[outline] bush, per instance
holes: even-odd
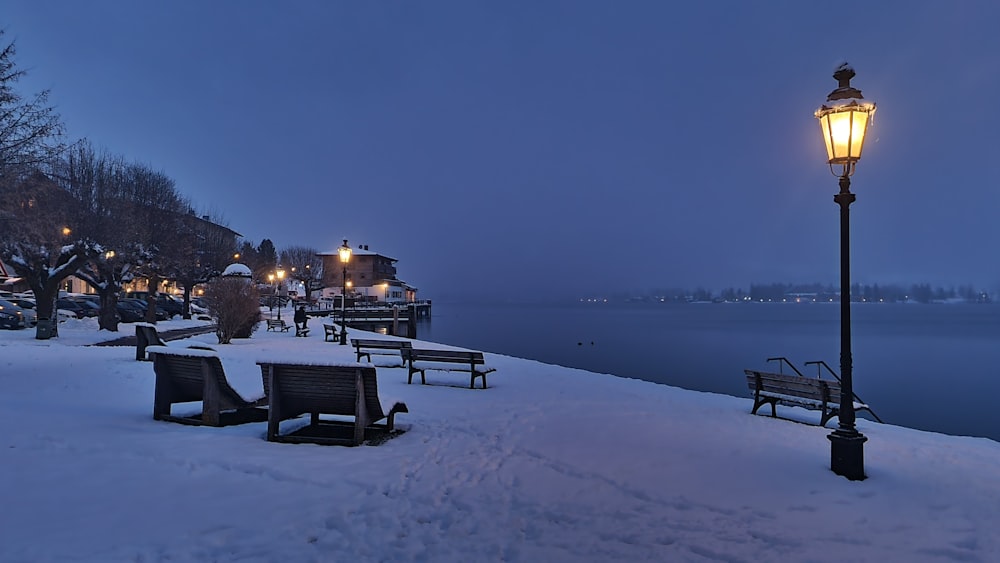
[[[216,332],[219,344],[228,344],[234,338],[249,338],[256,329],[260,319],[259,295],[255,286],[247,280],[239,278],[217,278],[209,283],[205,295],[205,299],[209,313],[217,325]]]

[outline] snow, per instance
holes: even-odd
[[[987,439],[948,436],[858,420],[865,435],[867,480],[853,483],[829,471],[829,428],[817,428],[818,412],[779,406],[779,414],[811,424],[750,414],[751,400],[685,390],[488,353],[490,389],[469,390],[466,376],[428,371],[428,385],[407,385],[403,368],[377,368],[382,402],[406,401],[410,412],[395,418],[405,433],[378,446],[344,447],[268,443],[263,422],[213,429],[152,420],[153,372],[151,363],[134,361],[134,348],[86,346],[113,337],[88,320],[62,323],[59,339],[34,340],[34,330],[0,331],[0,499],[0,561],[712,561],[1000,561],[1000,444]],[[203,343],[217,350],[232,385],[246,397],[263,393],[258,360],[292,358],[302,362],[354,362],[353,348],[323,341],[322,335],[303,338],[259,330],[249,339],[219,346],[212,334],[169,343],[170,348]],[[196,321],[158,322],[159,330],[200,323]],[[381,337],[353,330],[354,336]]]
[[[226,267],[221,275],[225,277],[251,277],[252,273],[249,267],[240,263],[234,263]]]

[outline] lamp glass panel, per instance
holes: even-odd
[[[856,160],[860,159],[863,147],[869,116],[868,111],[852,111],[851,126],[852,131],[851,136],[850,156],[852,160]]]
[[[820,117],[819,120],[828,156],[828,161],[832,162],[835,157],[830,131],[830,118],[829,113]]]
[[[341,248],[339,251],[340,260],[344,263],[346,263],[350,260],[351,254],[351,250],[348,248]]]
[[[867,108],[863,109],[846,109],[839,111],[830,111],[819,118],[830,163],[844,163],[856,161],[860,159],[870,114]]]

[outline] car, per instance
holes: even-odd
[[[135,309],[141,310],[142,318],[145,319],[145,315],[147,308],[147,304],[145,299],[133,298],[126,298],[118,300],[120,304],[123,303]],[[169,317],[168,313],[160,307],[156,307],[156,321],[167,320]],[[124,315],[122,320],[126,323],[131,321],[124,321]]]
[[[56,301],[56,307],[63,310],[72,311],[78,319],[97,316],[97,309],[93,308],[81,300],[66,298],[58,298]]]
[[[157,293],[157,307],[164,310],[168,318],[178,315],[183,314],[183,302],[175,297],[165,293]],[[141,291],[139,292],[130,292],[126,293],[126,298],[134,298],[145,302],[149,292]]]
[[[22,329],[27,327],[23,310],[22,308],[7,300],[0,299],[0,328],[11,329]]]
[[[24,315],[25,321],[28,327],[33,327],[37,325],[37,312],[35,309],[36,305],[35,302],[29,299],[17,297],[4,298],[5,300],[21,308]]]
[[[116,308],[120,321],[124,323],[141,322],[145,320],[145,308],[132,300],[126,299],[118,301]]]

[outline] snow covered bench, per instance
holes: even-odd
[[[163,346],[149,346],[147,350],[153,362],[155,377],[153,419],[196,425],[221,426],[267,420],[267,412],[262,407],[268,403],[266,397],[255,400],[246,399],[233,389],[228,382],[220,360],[215,352],[207,349],[185,348],[175,348]],[[193,401],[202,401],[202,413],[192,416],[183,417],[171,415],[172,404]]]
[[[265,391],[269,399],[267,441],[278,442],[359,445],[366,439],[387,434],[393,430],[395,413],[408,411],[406,403],[396,402],[386,415],[378,396],[376,372],[374,366],[360,364],[344,365],[319,365],[263,362],[257,362],[261,369]],[[310,425],[290,433],[280,434],[280,422],[310,413]],[[320,414],[354,417],[352,422],[320,419]],[[385,418],[385,424],[375,424]]]
[[[413,373],[419,372],[421,376],[421,383],[426,385],[425,370],[470,372],[470,388],[474,388],[474,382],[477,377],[482,378],[482,388],[487,388],[486,375],[496,369],[486,366],[483,353],[474,351],[442,350],[403,348],[401,353],[408,364],[408,384],[412,382]]]
[[[351,339],[351,344],[356,348],[356,359],[359,363],[363,357],[367,357],[368,361],[374,363],[371,358],[373,353],[379,356],[388,356],[399,359],[399,362],[392,361],[392,365],[380,365],[380,367],[403,367],[405,364],[405,359],[402,353],[403,348],[412,348],[411,342],[403,340],[381,339]]]
[[[286,332],[291,328],[281,319],[266,319],[267,327],[266,331],[277,331]]]
[[[147,346],[165,346],[166,342],[160,337],[154,325],[146,323],[135,323],[136,339],[136,361],[147,361]]]
[[[839,415],[841,395],[841,385],[839,381],[749,370],[745,370],[748,386],[754,397],[754,406],[751,414],[755,414],[760,407],[769,403],[772,411],[772,417],[776,417],[776,403],[795,405],[821,411],[821,426],[825,426],[829,419]],[[865,403],[854,402],[854,410],[871,410]]]

